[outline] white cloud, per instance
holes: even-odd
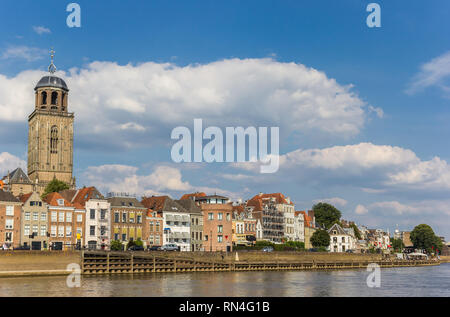
[[[43,58],[47,52],[46,50],[34,47],[22,46],[11,46],[2,50],[1,54],[0,59],[24,59],[29,62],[32,62]],[[16,88],[16,92],[19,92],[21,90]],[[21,76],[21,72],[20,74],[17,76]],[[31,79],[35,77],[33,77],[27,79]],[[30,74],[28,71],[26,73]]]
[[[94,62],[81,69],[72,69],[69,74],[58,73],[68,84],[70,89],[69,111],[75,111],[78,128],[77,136],[81,141],[108,144],[135,146],[147,145],[149,136],[168,143],[171,130],[178,125],[193,126],[193,118],[202,118],[205,125],[226,126],[279,126],[286,135],[295,132],[313,135],[318,133],[327,134],[338,138],[356,135],[363,127],[367,117],[372,110],[352,91],[351,86],[342,86],[324,73],[300,64],[279,62],[268,59],[229,59],[202,65],[198,64],[181,67],[170,63],[162,64],[150,62],[137,65],[120,65],[110,62]],[[29,71],[10,78],[0,75],[0,87],[9,87],[6,95],[0,93],[0,104],[10,113],[0,119],[0,121],[24,121],[33,108],[34,98],[33,87],[44,73]],[[141,132],[142,138],[135,137],[135,132]],[[111,132],[111,126],[120,128]],[[20,96],[19,100],[14,100],[13,96]]]
[[[413,80],[406,92],[412,94],[422,90],[428,87],[437,86],[445,92],[450,94],[450,86],[447,81],[450,77],[450,51],[449,51],[441,55],[422,65],[419,73],[415,75]]]
[[[51,30],[50,29],[43,26],[33,26],[33,30],[38,34],[41,35],[47,33],[51,33]]]
[[[335,206],[346,206],[348,202],[345,199],[337,197],[332,197],[334,198],[329,198],[313,200],[313,203],[316,204],[320,202],[328,203]]]
[[[150,174],[146,175],[138,175],[138,168],[133,166],[114,164],[109,165],[93,166],[88,167],[82,174],[82,181],[88,183],[83,185],[95,186],[104,193],[111,192],[126,192],[139,195],[155,195],[172,194],[174,198],[180,198],[177,196],[181,193],[200,191],[221,194],[234,199],[238,194],[222,189],[204,186],[193,186],[188,181],[184,181],[180,170],[171,166],[163,165],[156,166]]]
[[[3,152],[1,153],[0,154],[0,178],[6,175],[7,175],[8,171],[11,172],[17,168],[19,167],[23,169],[26,174],[26,167],[27,165],[25,161],[7,152]]]
[[[445,160],[435,157],[427,161],[422,161],[413,151],[396,146],[382,145],[377,145],[370,143],[361,143],[355,145],[337,146],[321,149],[299,149],[280,156],[280,169],[281,177],[291,177],[312,182],[330,180],[340,184],[346,183],[352,186],[358,186],[364,191],[370,193],[381,193],[387,189],[406,189],[448,191],[450,187],[450,166]],[[237,163],[232,166],[257,173],[259,163]]]
[[[355,213],[359,215],[367,214],[369,212],[367,208],[365,206],[358,204],[360,205],[357,205],[355,209]]]

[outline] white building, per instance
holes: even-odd
[[[353,250],[356,246],[355,240],[350,231],[351,230],[344,230],[339,224],[334,224],[328,231],[330,238],[330,244],[328,248],[329,252],[344,252],[348,250]],[[350,228],[346,228],[349,229],[354,229]]]
[[[305,237],[304,220],[304,214],[301,212],[300,211],[296,211],[294,214],[294,241],[306,242],[305,241]]]
[[[163,215],[164,223],[163,227],[164,229],[163,240],[164,238],[164,244],[175,244],[180,247],[180,251],[190,251],[190,223],[191,221],[189,213],[182,212],[179,210],[172,211],[163,211]]]

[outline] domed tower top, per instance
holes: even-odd
[[[42,77],[34,88],[36,100],[35,101],[36,110],[67,112],[67,99],[69,90],[64,80],[54,75],[57,69],[53,62],[54,55],[55,51],[53,49],[50,51],[51,55],[51,62],[48,68],[50,74]]]

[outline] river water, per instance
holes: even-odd
[[[395,268],[382,268],[380,276],[381,284],[379,288],[375,287],[371,288],[367,286],[366,280],[371,273],[365,270],[305,271],[230,272],[163,273],[135,275],[91,276],[81,277],[81,287],[69,288],[66,283],[67,277],[0,278],[0,297],[37,296],[152,296],[199,297],[255,297],[340,296],[450,296],[450,263],[444,263],[439,266]]]

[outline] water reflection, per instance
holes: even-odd
[[[219,273],[205,272],[176,274],[170,273],[145,274],[139,275],[88,276],[81,278],[81,288],[69,288],[66,284],[66,277],[0,278],[0,296],[5,297],[30,296],[168,296],[189,297],[206,296],[229,297],[246,297],[250,296],[261,297],[278,296],[282,297],[309,296],[318,296],[322,297],[333,296],[450,296],[450,264],[432,267],[398,268],[381,269],[381,288],[369,288],[366,284],[366,280],[369,273],[364,270],[330,271],[236,272],[223,272]]]

